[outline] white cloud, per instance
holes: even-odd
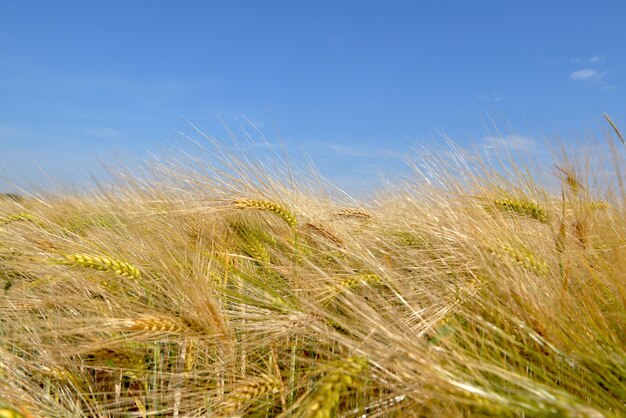
[[[572,72],[570,75],[570,79],[574,81],[585,81],[594,80],[602,77],[604,75],[600,75],[596,70],[585,68]]]
[[[594,63],[598,62],[603,58],[599,55],[594,55],[596,56],[591,57],[589,60],[590,63]]]
[[[610,90],[614,88],[614,86],[606,82],[605,77],[608,73],[608,71],[599,72],[593,69],[588,68],[585,68],[572,72],[569,77],[572,81],[577,82],[581,82],[589,85],[593,85],[602,89],[606,90]]]

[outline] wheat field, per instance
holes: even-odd
[[[312,175],[301,179],[282,164],[258,164],[240,155],[224,155],[220,165],[160,163],[144,166],[139,173],[120,175],[114,185],[83,192],[0,197],[0,417],[371,417],[626,417],[626,195],[623,188],[624,145],[607,140],[608,164],[594,165],[586,156],[564,151],[552,161],[533,168],[512,157],[491,164],[459,148],[414,162],[412,175],[362,199],[353,198]]]

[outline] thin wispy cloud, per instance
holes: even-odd
[[[603,78],[607,73],[600,73],[596,70],[587,68],[584,68],[579,70],[575,71],[570,74],[570,79],[574,81],[585,81],[598,80]]]
[[[499,92],[495,91],[494,92],[488,93],[483,93],[481,92],[477,94],[477,99],[480,101],[488,103],[499,102],[502,100],[501,94]]]
[[[615,88],[607,82],[605,78],[609,72],[608,70],[601,70],[597,69],[597,64],[604,60],[604,57],[600,55],[596,55],[586,58],[577,58],[570,60],[576,64],[584,64],[584,67],[575,70],[569,74],[569,80],[576,82],[595,86],[605,90],[609,90]]]
[[[488,136],[484,137],[481,144],[486,149],[507,149],[513,151],[526,151],[535,148],[537,145],[536,141],[530,137],[518,134],[509,134],[511,135],[499,136]]]
[[[580,57],[571,59],[571,62],[577,64],[592,64],[597,63],[603,60],[605,58],[601,55],[594,55],[594,56],[583,58]]]
[[[606,90],[609,90],[614,88],[612,85],[606,82],[605,78],[609,71],[603,71],[601,72],[594,69],[588,68],[583,68],[570,73],[569,77],[571,81],[583,83],[596,86]]]
[[[346,146],[335,143],[328,144],[328,146],[333,152],[339,155],[344,155],[359,158],[372,158],[376,159],[381,158],[403,159],[405,156],[403,153],[388,149],[382,148],[376,148],[368,146]]]

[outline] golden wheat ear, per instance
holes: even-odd
[[[126,320],[122,322],[122,328],[129,331],[133,331],[155,333],[181,333],[190,330],[185,324],[171,318],[163,317],[149,316]]]
[[[282,384],[278,379],[268,376],[263,376],[259,378],[246,383],[238,387],[234,391],[230,392],[221,406],[221,410],[225,415],[230,416],[245,409],[252,403],[270,395],[278,392],[282,389]]]
[[[240,209],[249,209],[267,211],[275,214],[282,218],[294,231],[297,227],[297,218],[286,208],[271,201],[247,199],[233,201],[233,204]]]
[[[358,208],[347,208],[338,211],[333,214],[333,217],[346,218],[354,218],[367,220],[372,219],[372,215],[366,211],[362,209]]]

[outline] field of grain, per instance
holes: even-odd
[[[516,164],[514,159],[492,166],[460,149],[416,162],[412,176],[358,201],[315,178],[298,178],[277,162],[275,168],[256,164],[235,155],[223,157],[223,167],[158,163],[90,193],[8,196],[0,202],[0,417],[200,417],[204,416],[387,417],[626,417],[626,198],[623,187],[624,146],[617,140],[609,143],[611,164],[596,166],[565,152],[559,159],[537,168]]]

